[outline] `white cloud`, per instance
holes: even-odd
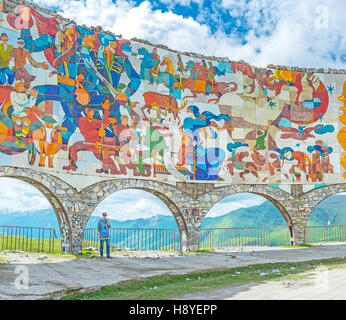
[[[154,10],[147,0],[136,6],[135,2],[120,0],[114,3],[110,0],[95,0],[73,1],[63,0],[57,3],[51,0],[35,0],[37,4],[48,7],[59,7],[63,16],[74,19],[78,24],[95,25],[102,25],[104,29],[109,30],[128,38],[136,37],[156,43],[166,44],[173,49],[184,51],[192,51],[208,55],[227,56],[233,60],[244,60],[255,66],[260,66],[264,67],[271,63],[307,67],[326,67],[344,68],[344,64],[340,57],[345,54],[346,38],[343,28],[346,5],[345,1],[331,0],[322,0],[317,3],[312,0],[273,1],[269,0],[223,0],[220,6],[217,1],[212,12],[201,9],[200,15],[196,21],[191,18],[185,18],[170,11]],[[227,12],[235,19],[235,25],[244,26],[251,29],[241,43],[238,33],[227,35],[224,31],[222,24],[218,25],[218,30],[212,34],[207,23],[209,18],[212,22],[218,19],[218,11]],[[328,24],[327,29],[320,28],[321,14],[327,12]],[[189,4],[189,0],[180,0],[181,3]]]
[[[105,199],[94,211],[93,215],[101,216],[105,210],[110,218],[122,221],[127,220],[131,220],[141,218],[147,218],[158,215],[171,215],[171,213],[165,204],[155,196],[147,192],[133,189],[129,189],[116,192]],[[250,207],[258,205],[266,201],[266,199],[258,195],[246,193],[240,193],[225,198],[214,205],[207,215],[209,217],[214,217],[226,214],[237,209]]]
[[[171,215],[171,213],[165,204],[153,195],[147,192],[139,190],[134,190],[130,189],[117,192],[111,195],[101,202],[92,215],[101,215],[103,211],[107,211],[110,218],[116,219],[121,221],[142,218],[148,218],[157,215]],[[15,179],[7,178],[0,178],[0,214],[48,209],[52,209],[51,205],[45,197],[34,187],[27,183]]]
[[[147,218],[158,215],[171,215],[171,213],[164,203],[153,195],[145,191],[128,189],[116,192],[108,197],[98,205],[93,214],[94,215],[102,216],[102,212],[106,211],[109,218],[122,221],[127,220],[132,220],[140,218]]]
[[[215,217],[223,215],[235,210],[242,208],[246,208],[259,205],[266,201],[266,199],[260,196],[254,194],[246,193],[241,194],[236,194],[228,197],[220,201],[214,205],[208,213],[206,217]]]

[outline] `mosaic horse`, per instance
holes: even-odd
[[[180,82],[180,77],[174,74],[174,69],[170,60],[166,56],[163,60],[160,65],[163,66],[167,65],[166,71],[163,72],[159,70],[158,66],[156,67],[151,53],[149,53],[147,49],[143,48],[138,48],[138,54],[143,56],[140,68],[140,78],[149,81],[150,84],[163,84],[169,91],[169,95],[173,96],[177,99],[181,99],[181,90],[179,90],[179,86],[174,85]],[[171,71],[173,67],[173,72]]]

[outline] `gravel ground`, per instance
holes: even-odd
[[[143,278],[164,273],[173,274],[182,274],[194,271],[216,268],[243,266],[253,264],[275,262],[293,262],[346,256],[346,244],[332,244],[330,245],[316,246],[304,248],[285,248],[257,247],[235,248],[224,250],[218,250],[214,252],[192,253],[185,254],[174,252],[112,252],[112,259],[100,258],[76,258],[70,255],[49,255],[32,253],[0,251],[0,299],[40,299],[52,294],[56,294],[67,289],[74,290],[89,290],[116,283],[120,281]],[[28,283],[24,282],[27,274]]]

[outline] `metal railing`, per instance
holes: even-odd
[[[180,251],[181,247],[180,236],[178,230],[172,229],[159,229],[137,228],[110,228],[110,240],[111,248],[138,250],[173,250]],[[82,244],[82,248],[85,249],[89,247],[99,248],[99,242],[97,228],[88,228],[84,231],[84,235]]]
[[[135,250],[173,250],[180,251],[181,247],[180,236],[178,231],[174,229],[124,228],[110,228],[110,240],[112,248]],[[55,229],[50,228],[12,226],[0,226],[0,250],[39,252],[48,252],[46,253],[60,252],[61,248],[61,240],[57,238]],[[199,248],[217,248],[251,246],[272,246],[271,235],[272,231],[279,231],[282,229],[272,229],[268,227],[247,227],[242,228],[208,228],[200,230]],[[306,227],[305,238],[305,243],[328,242],[346,242],[346,225],[337,225],[333,226],[310,226]],[[96,228],[89,228],[84,231],[83,245],[83,249],[90,247],[98,248],[99,244]],[[284,241],[289,245],[289,234],[287,229]]]
[[[290,232],[288,227],[283,227],[279,228],[270,228],[270,246],[289,246],[291,245],[291,241]]]
[[[268,227],[247,227],[242,228],[211,228],[201,229],[200,231],[199,248],[218,248],[231,247],[254,246],[270,246],[270,235],[271,229]]]
[[[333,226],[307,226],[306,228],[305,237],[305,241],[306,243],[327,242],[346,242],[346,225],[335,225]]]
[[[57,239],[55,229],[51,228],[30,227],[14,226],[0,226],[0,250],[18,251],[39,252],[48,252],[46,253],[60,252],[61,248],[61,244],[60,239]]]

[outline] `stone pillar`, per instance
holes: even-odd
[[[74,254],[81,254],[82,252],[82,248],[83,232],[82,234],[78,233],[72,233],[71,247],[70,252]]]
[[[301,245],[305,243],[305,237],[306,225],[308,217],[306,214],[306,209],[308,209],[302,198],[303,192],[303,185],[299,184],[291,185],[291,195],[295,198],[292,202],[293,205],[290,207],[290,211],[289,213],[291,218],[293,231],[294,242],[293,244],[297,245]]]
[[[88,219],[92,212],[95,206],[95,201],[79,194],[76,194],[63,201],[63,205],[68,215],[70,224],[70,235],[68,252],[75,254],[82,254],[82,242],[84,235],[84,230],[88,221]]]
[[[198,251],[199,249],[199,229],[195,228],[195,230],[191,230],[187,236],[187,251]]]
[[[70,253],[71,251],[71,232],[70,228],[65,228],[65,230],[62,230],[62,228],[60,228],[61,230],[61,252]]]
[[[178,203],[179,208],[181,212],[186,225],[187,230],[186,234],[186,238],[182,244],[185,246],[187,251],[199,251],[200,227],[204,217],[204,210],[210,203],[211,198],[208,197],[209,201],[204,200],[196,200],[201,196],[206,195],[214,188],[214,184],[208,183],[178,182],[176,185],[177,190],[183,194],[182,204]]]
[[[61,252],[68,253],[72,252],[71,251],[71,243],[69,237],[63,237],[62,233],[61,236]]]
[[[293,244],[297,245],[301,245],[305,244],[306,240],[306,225],[309,217],[314,207],[314,205],[308,198],[304,196],[303,190],[303,186],[297,184],[295,185],[291,185],[291,197],[283,200],[281,202],[289,216],[290,220],[288,223],[289,227],[291,226],[293,230]]]
[[[289,211],[292,223],[294,242],[293,244],[297,245],[301,245],[305,244],[306,240],[306,236],[305,234],[306,230],[306,226],[309,215],[312,211],[310,209],[295,207],[297,208],[292,208]],[[303,203],[300,202],[295,202],[298,205]]]
[[[290,186],[291,190],[291,195],[296,198],[298,198],[302,196],[303,194],[303,185],[299,184],[294,184]]]
[[[187,251],[198,251],[199,249],[199,236],[193,236],[189,238],[188,241]]]

